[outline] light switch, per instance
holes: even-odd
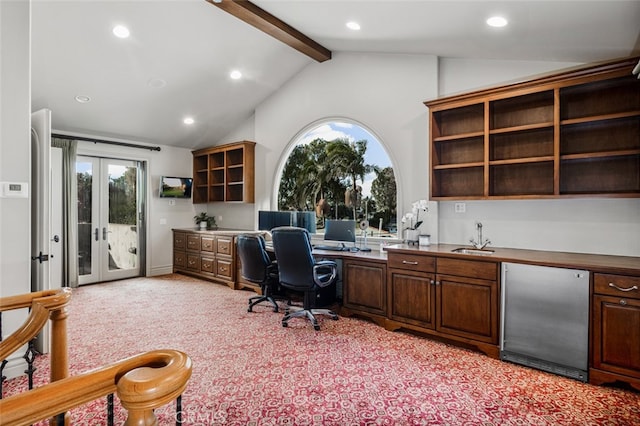
[[[454,206],[454,211],[457,213],[462,213],[466,212],[466,204],[464,203],[455,203]]]

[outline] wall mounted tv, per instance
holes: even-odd
[[[161,198],[191,198],[192,187],[193,179],[188,177],[178,177],[162,176],[160,182],[160,187],[159,194]]]

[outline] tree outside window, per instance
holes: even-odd
[[[318,126],[301,137],[287,159],[281,175],[278,196],[278,209],[290,211],[315,211],[318,231],[323,232],[325,219],[354,219],[358,221],[368,220],[369,226],[367,231],[369,236],[396,237],[396,182],[390,159],[376,138],[359,125],[339,122],[330,122]]]

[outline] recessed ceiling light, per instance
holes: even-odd
[[[158,78],[151,78],[147,83],[148,86],[154,88],[160,88],[165,87],[167,83],[166,82],[165,80]]]
[[[195,120],[191,117],[187,117],[183,119],[183,123],[189,125],[190,125],[194,124]]]
[[[75,95],[75,100],[80,103],[86,103],[90,102],[91,98],[89,96],[81,95],[77,95],[76,97]]]
[[[230,74],[230,78],[237,80],[241,78],[242,77],[242,73],[241,72],[237,70],[233,70]]]
[[[499,16],[495,16],[488,18],[486,21],[487,25],[491,26],[492,27],[503,27],[507,25],[508,23],[507,19],[503,17]]]
[[[356,31],[361,29],[360,25],[356,22],[355,21],[351,21],[346,23],[347,28]]]
[[[129,37],[130,33],[129,29],[126,27],[122,25],[116,25],[113,29],[113,34],[118,37],[121,38],[125,38]]]

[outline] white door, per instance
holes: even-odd
[[[138,166],[136,161],[78,156],[76,163],[78,183],[78,258],[79,285],[139,276],[140,272],[139,252],[140,244],[138,229],[140,229],[140,206],[138,201],[139,179]]]
[[[31,291],[38,291],[61,288],[62,284],[62,248],[61,239],[62,217],[62,194],[61,190],[62,172],[62,154],[60,148],[51,148],[51,110],[44,109],[32,113],[31,120],[32,129],[31,134],[31,239]],[[36,349],[42,353],[49,353],[49,325],[39,334],[36,344]]]

